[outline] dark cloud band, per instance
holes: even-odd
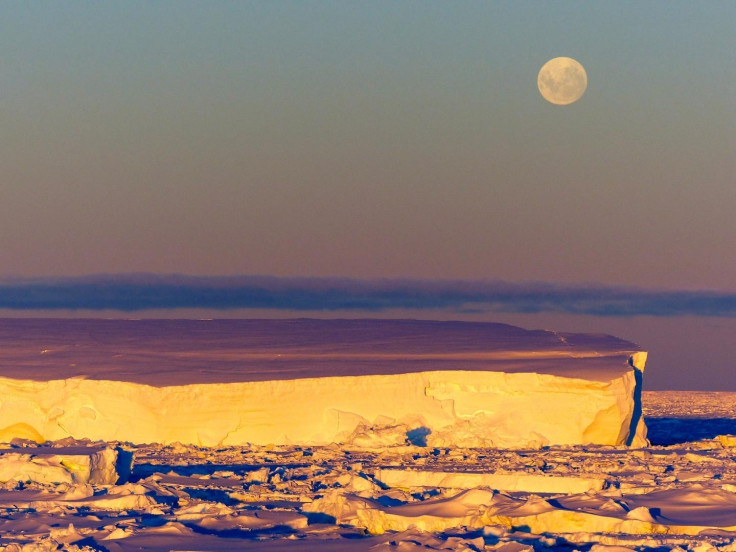
[[[494,281],[368,280],[330,278],[284,278],[257,276],[218,277],[135,275],[113,275],[46,279],[19,279],[0,282],[0,308],[20,310],[117,310],[130,312],[151,309],[271,309],[301,311],[332,311],[351,310],[377,312],[392,309],[444,309],[461,312],[552,313],[605,316],[633,316],[642,315],[665,316],[686,315],[736,317],[736,293],[705,291],[669,291],[621,287],[560,285],[545,283],[513,283]]]

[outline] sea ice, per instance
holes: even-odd
[[[119,458],[119,451],[110,446],[96,445],[97,446],[57,447],[41,447],[0,449],[0,482],[16,481],[21,482],[114,485],[120,477],[117,466],[126,462],[122,457],[127,456],[122,450]],[[129,472],[130,466],[123,466],[122,472]]]

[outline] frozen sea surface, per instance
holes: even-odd
[[[643,405],[650,441],[656,445],[666,445],[704,439],[711,439],[724,434],[736,434],[736,392],[691,391],[686,393],[679,391],[661,391],[653,392],[643,391]]]

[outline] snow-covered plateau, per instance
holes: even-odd
[[[207,446],[350,443],[371,449],[410,442],[427,446],[532,447],[567,444],[646,445],[646,428],[641,418],[641,384],[646,354],[633,344],[610,336],[533,331],[500,324],[398,320],[300,320],[151,321],[123,320],[7,320],[0,322],[0,439],[26,438],[41,442],[66,438],[169,444],[177,442]]]

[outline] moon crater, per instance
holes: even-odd
[[[568,105],[580,99],[587,88],[587,75],[585,70],[579,62],[571,58],[565,57],[558,57],[550,60],[543,65],[538,74],[538,87],[541,95],[548,101],[556,105]]]

